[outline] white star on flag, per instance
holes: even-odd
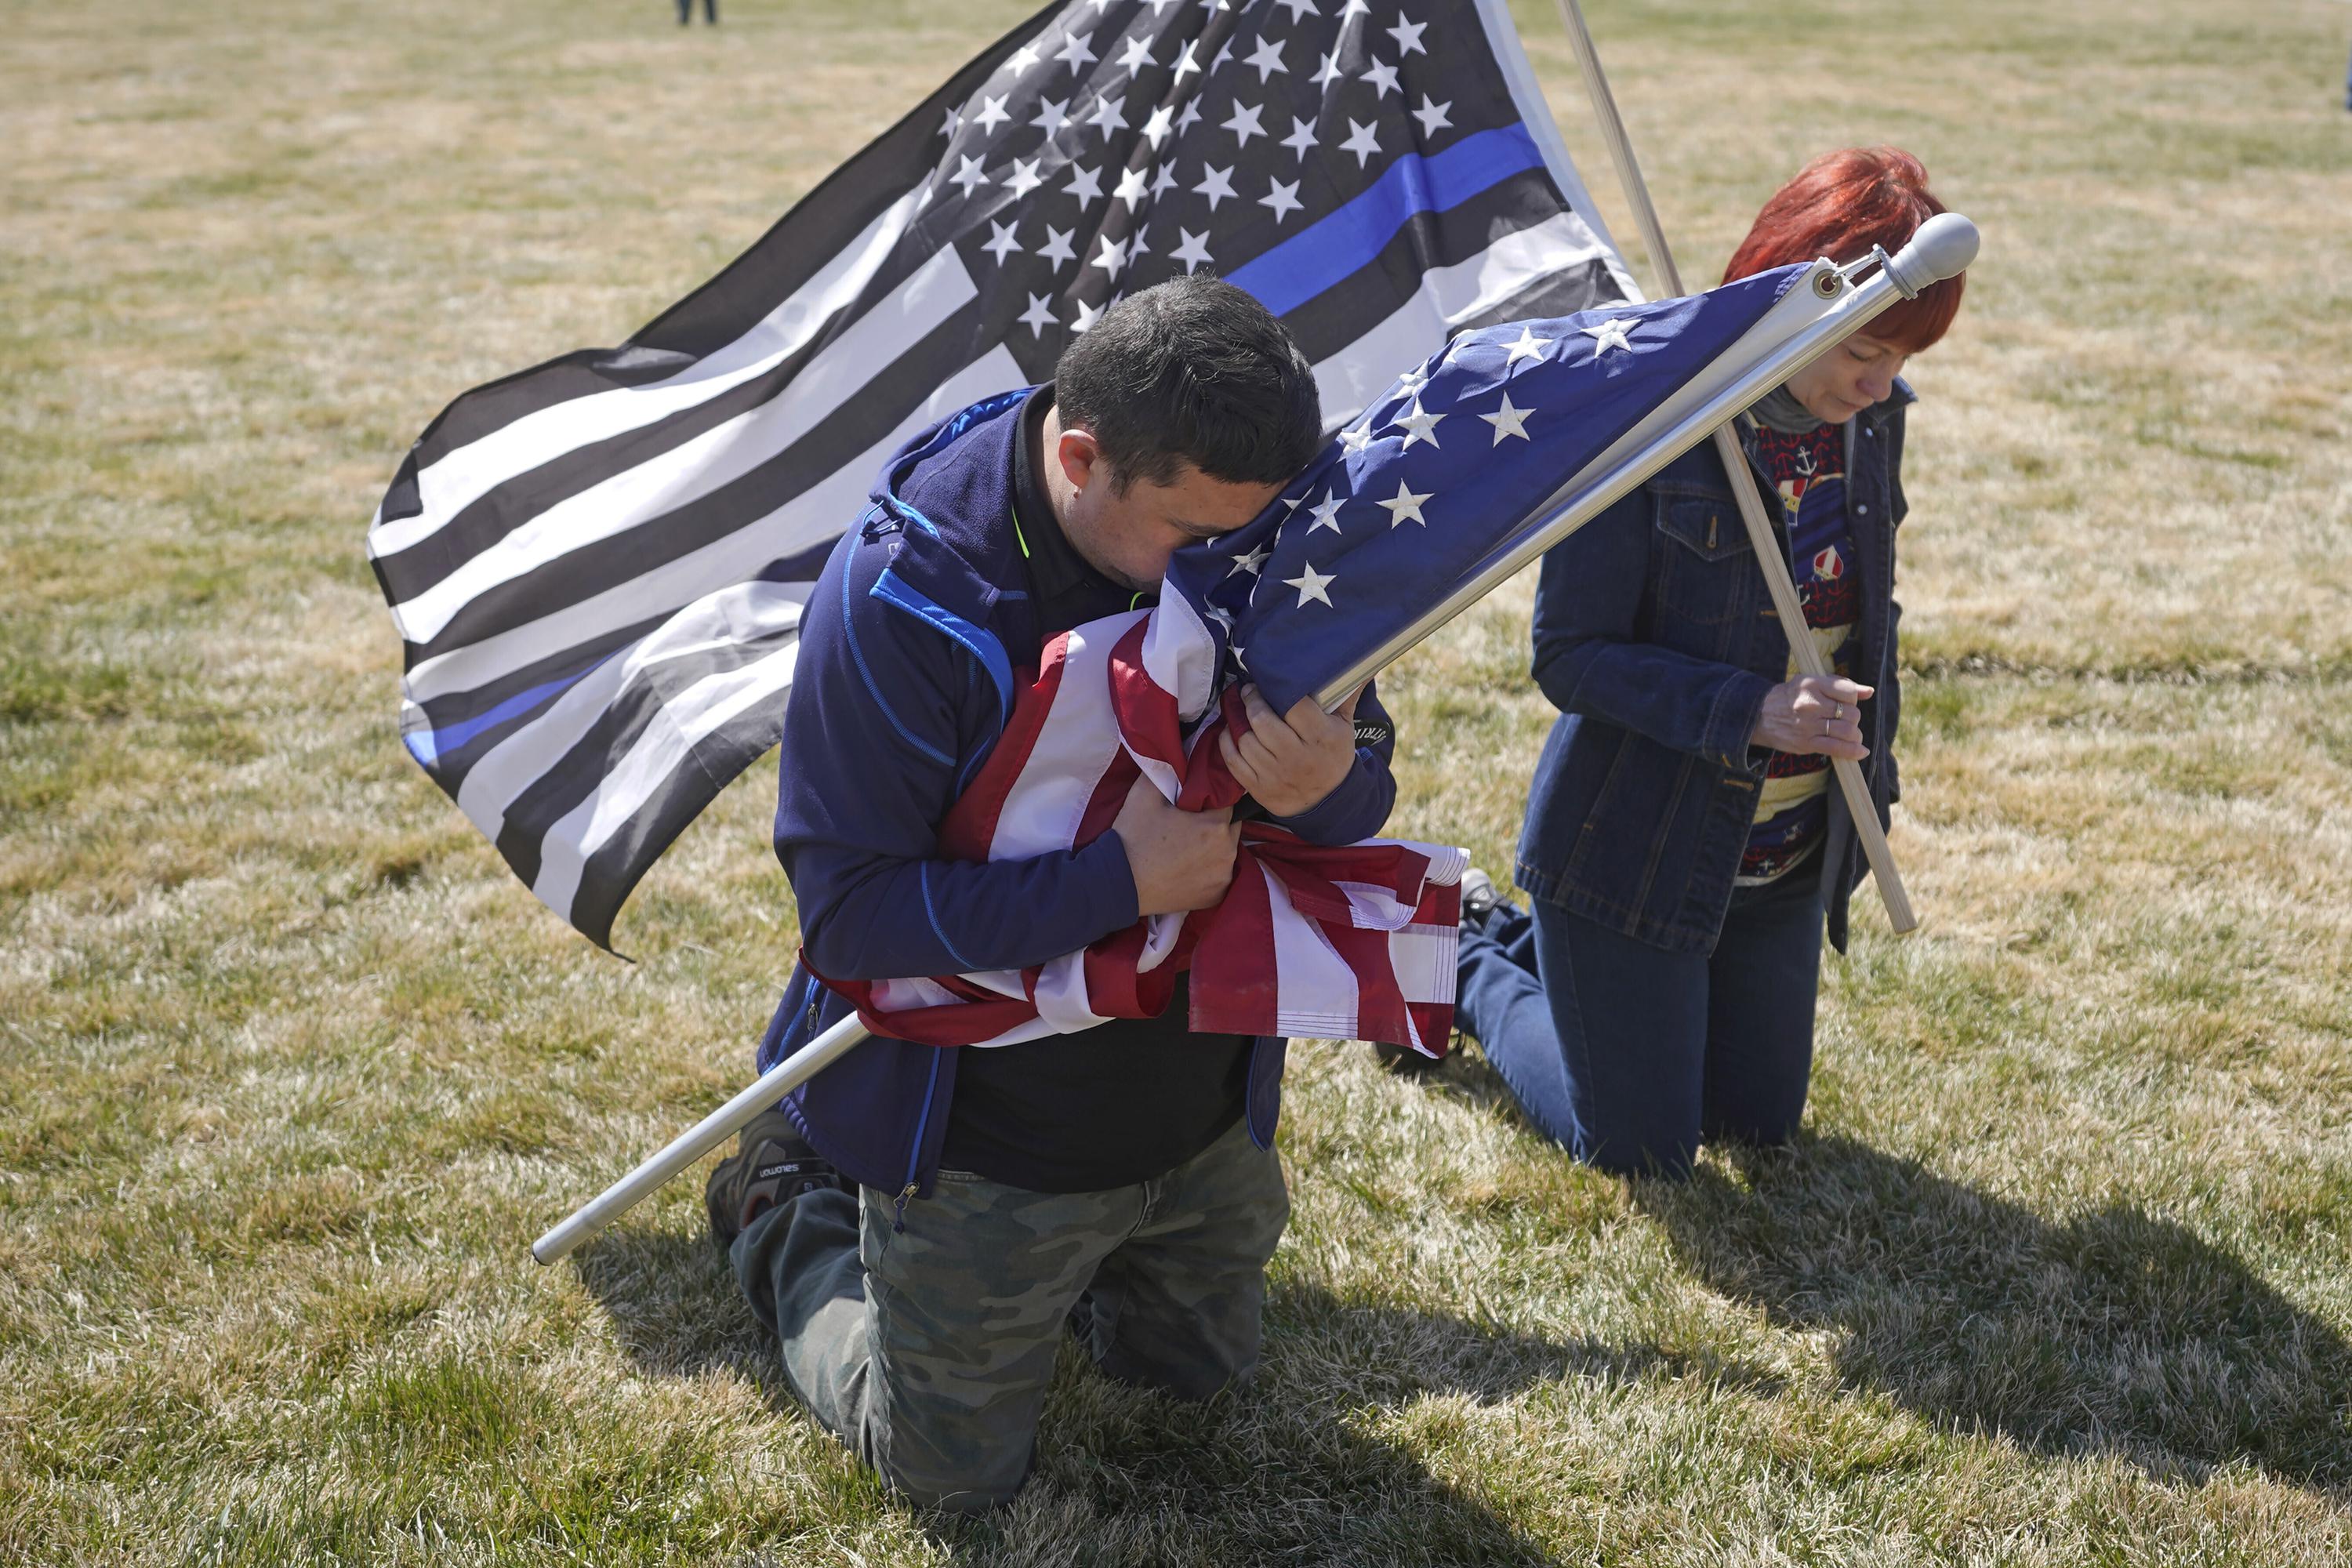
[[[1093,169],[1073,163],[1071,181],[1063,193],[1076,196],[1082,213],[1103,195],[1098,174]]]
[[[1098,58],[1090,47],[1091,33],[1083,37],[1073,33],[1057,52],[1057,58],[1068,65],[1074,74],[1079,73],[1084,66],[1094,61]]]
[[[1579,330],[1595,340],[1594,357],[1599,357],[1613,347],[1630,352],[1629,331],[1640,323],[1633,319],[1616,319],[1593,326],[1583,327]]]
[[[1297,198],[1300,181],[1285,183],[1269,177],[1270,191],[1266,196],[1259,198],[1259,205],[1268,205],[1273,211],[1278,227],[1288,211],[1300,210],[1303,205]]]
[[[1398,42],[1401,58],[1414,52],[1427,53],[1422,40],[1422,34],[1426,30],[1427,23],[1417,24],[1405,22],[1401,16],[1398,24],[1384,30]]]
[[[1478,416],[1494,426],[1496,432],[1493,446],[1499,446],[1506,437],[1514,437],[1528,439],[1524,425],[1524,418],[1535,410],[1513,407],[1506,390],[1497,412]]]
[[[984,97],[983,107],[973,118],[973,122],[985,131],[992,131],[997,123],[1009,121],[1011,117],[1004,107],[1008,96]]]
[[[1053,262],[1053,271],[1058,273],[1063,264],[1075,261],[1075,251],[1071,244],[1075,230],[1059,230],[1047,226],[1046,241],[1036,254]]]
[[[1162,104],[1153,110],[1143,131],[1144,135],[1156,152],[1171,132],[1173,114],[1168,106]]]
[[[1132,167],[1123,172],[1112,194],[1115,199],[1126,202],[1130,211],[1143,205],[1146,199],[1147,179],[1142,167]]]
[[[1017,76],[1039,63],[1041,58],[1034,45],[1025,43],[1005,62],[1003,68]]]
[[[1233,115],[1220,127],[1236,133],[1239,145],[1245,146],[1251,135],[1265,135],[1261,122],[1262,106],[1244,106],[1236,100]]]
[[[1114,97],[1107,95],[1099,100],[1087,122],[1101,131],[1107,143],[1114,132],[1128,130],[1128,123],[1123,111],[1124,95]]]
[[[1337,518],[1343,503],[1337,497],[1335,491],[1327,490],[1323,500],[1309,510],[1314,520],[1308,533],[1326,527],[1336,533],[1341,532]]]
[[[1051,308],[1048,297],[1033,293],[1028,296],[1029,302],[1028,309],[1018,318],[1019,323],[1030,326],[1034,334],[1041,338],[1044,331],[1048,326],[1058,325],[1058,318]]]
[[[1245,570],[1255,574],[1258,573],[1272,552],[1270,542],[1261,542],[1248,552],[1235,557],[1227,575],[1231,576]]]
[[[1160,166],[1156,172],[1150,188],[1150,197],[1155,200],[1178,185],[1178,180],[1173,169],[1173,159]]]
[[[1196,235],[1180,226],[1181,244],[1171,254],[1172,259],[1184,262],[1188,277],[1200,265],[1214,266],[1213,259],[1206,248],[1207,231]]]
[[[1360,453],[1368,449],[1371,437],[1369,425],[1346,428],[1341,433],[1341,438],[1345,451],[1349,454]]]
[[[1294,116],[1293,132],[1280,142],[1282,146],[1294,150],[1302,163],[1307,153],[1319,144],[1312,122]]]
[[[1108,236],[1099,236],[1098,239],[1102,253],[1088,262],[1087,266],[1103,268],[1110,279],[1115,280],[1118,273],[1126,266],[1129,257],[1129,240],[1113,240]]]
[[[1213,214],[1222,200],[1237,195],[1230,178],[1232,169],[1207,165],[1203,163],[1204,177],[1202,183],[1192,188],[1193,192],[1203,195]]]
[[[1358,123],[1349,118],[1349,122],[1351,133],[1349,139],[1340,144],[1340,150],[1354,153],[1358,156],[1360,169],[1365,165],[1370,155],[1378,153],[1381,150],[1375,134],[1377,121],[1371,124]]]
[[[1281,46],[1273,39],[1262,37],[1253,54],[1243,62],[1258,69],[1262,86],[1275,73],[1287,74],[1287,67],[1283,61]]]
[[[1391,511],[1391,528],[1399,526],[1408,519],[1426,527],[1426,518],[1422,514],[1421,504],[1433,497],[1434,492],[1416,493],[1412,491],[1404,481],[1400,479],[1398,494],[1394,499],[1375,503]]]
[[[1555,340],[1538,338],[1524,325],[1519,339],[1505,346],[1507,350],[1506,368],[1523,359],[1540,359],[1542,351]]]
[[[1048,141],[1070,123],[1070,118],[1066,111],[1070,100],[1048,100],[1041,99],[1038,115],[1029,122],[1032,127],[1043,130]]]
[[[1328,90],[1330,85],[1344,76],[1339,65],[1340,47],[1336,47],[1324,59],[1312,79],[1317,88]]]
[[[1415,396],[1427,386],[1430,377],[1424,369],[1417,365],[1402,374],[1397,380],[1398,388],[1407,396]]]
[[[950,177],[950,183],[960,185],[967,197],[980,185],[991,183],[982,172],[981,158],[961,154],[961,164],[957,173]]]
[[[1334,608],[1328,593],[1328,586],[1336,580],[1336,574],[1319,574],[1309,563],[1299,577],[1285,580],[1285,584],[1298,589],[1297,608],[1302,608],[1311,600]]]
[[[1090,329],[1099,318],[1105,306],[1091,305],[1082,300],[1075,303],[1075,319],[1071,328],[1075,334],[1082,334]]]
[[[1118,65],[1128,70],[1131,80],[1139,74],[1141,67],[1155,64],[1151,55],[1152,38],[1147,36],[1139,36],[1126,41]]]
[[[992,233],[991,240],[981,247],[985,252],[992,255],[1000,266],[1003,263],[1005,257],[1023,248],[1015,237],[1016,224],[1000,223],[991,220]]]
[[[1397,67],[1382,63],[1374,58],[1362,79],[1373,84],[1377,100],[1384,99],[1388,90],[1399,90]]]
[[[1410,450],[1417,442],[1425,442],[1434,448],[1439,447],[1433,437],[1433,427],[1446,416],[1426,413],[1416,399],[1410,413],[1395,422],[1409,432],[1399,451]]]
[[[1276,0],[1276,4],[1291,11],[1293,25],[1305,16],[1320,15],[1314,0]]]
[[[1043,184],[1043,179],[1037,169],[1043,159],[1034,159],[1026,161],[1014,160],[1006,182],[1010,194],[1018,199]]]
[[[1174,65],[1174,82],[1180,83],[1187,73],[1199,73],[1202,69],[1196,59],[1197,40],[1188,40],[1183,43],[1178,58]]]
[[[1425,140],[1434,135],[1436,132],[1450,125],[1449,112],[1452,100],[1440,104],[1433,103],[1431,97],[1424,92],[1421,109],[1411,111],[1412,117],[1422,122],[1422,138]]]

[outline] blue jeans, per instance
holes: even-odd
[[[1464,925],[1458,964],[1456,1025],[1475,1037],[1532,1123],[1587,1163],[1620,1174],[1686,1175],[1701,1142],[1727,1139],[1759,1144],[1785,1142],[1797,1131],[1808,1091],[1823,921],[1818,856],[1771,885],[1735,890],[1713,953],[1668,952],[1543,902],[1531,914],[1500,902],[1481,927]]]

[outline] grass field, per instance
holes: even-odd
[[[677,30],[663,0],[11,4],[0,51],[0,1563],[2337,1563],[2352,1551],[2352,122],[2340,100],[2352,9],[2332,0],[1594,3],[1591,15],[1688,272],[1717,268],[1758,200],[1811,151],[1860,140],[1911,146],[1987,237],[1958,330],[1917,365],[1904,558],[1906,795],[1893,840],[1928,927],[1898,942],[1864,895],[1853,953],[1828,966],[1810,1135],[1792,1152],[1707,1163],[1688,1186],[1628,1185],[1579,1171],[1522,1126],[1474,1051],[1428,1086],[1389,1079],[1359,1047],[1298,1047],[1284,1137],[1297,1218],[1276,1263],[1265,1377],[1249,1400],[1187,1410],[1064,1369],[1032,1490],[1007,1517],[950,1531],[894,1504],[797,1410],[701,1233],[698,1183],[681,1182],[566,1267],[535,1268],[527,1240],[739,1082],[793,946],[790,894],[764,844],[772,763],[732,790],[656,872],[620,926],[633,966],[599,955],[532,902],[396,743],[396,644],[361,553],[362,527],[405,444],[457,390],[576,345],[614,342],[709,273],[1024,7],[997,0],[731,0],[720,30]],[[1399,669],[1403,830],[1504,863],[1547,712],[1524,680],[1524,583]],[[1523,31],[1602,204],[1628,234],[1550,7],[1526,3]]]

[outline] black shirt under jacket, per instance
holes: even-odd
[[[963,1047],[940,1166],[1030,1191],[1057,1193],[1097,1191],[1144,1182],[1193,1158],[1226,1131],[1243,1113],[1253,1038],[1244,1035],[1197,1035],[1190,1031],[1188,980],[1180,975],[1170,1005],[1159,1018],[1111,1021],[1089,1030],[1001,1047]],[[1015,458],[1015,527],[1027,562],[1043,637],[1089,621],[1156,602],[1156,593],[1137,594],[1101,574],[1065,537],[1031,456],[1053,397],[1046,385],[1024,405]]]

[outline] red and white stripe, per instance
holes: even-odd
[[[1464,849],[1381,838],[1341,847],[1311,845],[1271,823],[1247,825],[1233,885],[1213,910],[1146,919],[1079,952],[1029,969],[835,984],[876,1033],[938,1046],[999,1046],[1089,1028],[1114,1018],[1155,1016],[1168,1005],[1176,974],[1190,970],[1191,1025],[1197,1032],[1375,1039],[1443,1057],[1450,1037]],[[1218,641],[1181,595],[1169,594],[1158,608],[1103,618],[1054,637],[990,758],[942,826],[942,848],[958,859],[1015,860],[1083,847],[1108,828],[1139,775],[1187,810],[1229,807],[1245,793],[1226,769],[1214,737],[1224,726],[1247,729],[1237,692],[1214,690]]]

